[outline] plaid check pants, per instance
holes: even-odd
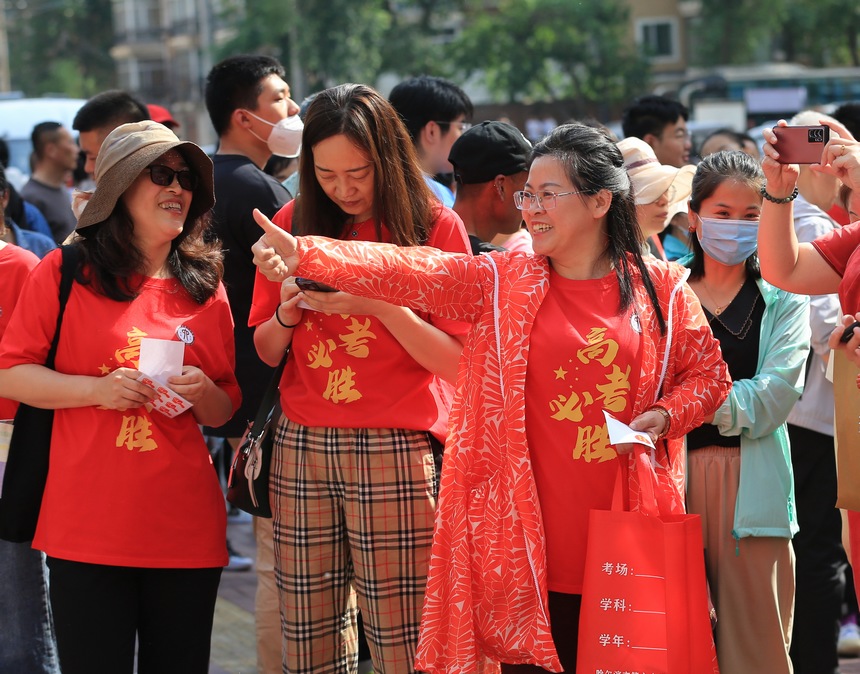
[[[413,670],[433,528],[438,482],[434,460],[434,439],[426,432],[398,429],[356,429],[301,426],[282,417],[276,434],[272,473],[276,577],[279,588],[285,674],[353,674],[357,669],[357,608],[361,610],[376,674],[404,674]]]

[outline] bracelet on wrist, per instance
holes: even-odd
[[[290,329],[297,327],[300,323],[292,324],[292,325],[284,323],[281,318],[279,312],[280,304],[275,312],[275,317],[277,321],[283,328]]]
[[[796,186],[790,196],[782,198],[777,198],[769,194],[766,190],[766,185],[764,185],[760,188],[760,192],[763,198],[775,204],[785,204],[789,203],[797,198],[799,191]]]
[[[668,410],[661,406],[655,405],[647,409],[646,411],[655,411],[659,413],[663,416],[665,423],[663,429],[657,437],[658,440],[664,438],[669,432],[671,425],[671,416]]]

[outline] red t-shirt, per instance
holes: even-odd
[[[548,588],[552,591],[581,595],[589,513],[590,509],[610,509],[618,466],[616,450],[609,445],[603,409],[627,424],[632,420],[632,408],[639,377],[642,342],[638,320],[630,311],[617,315],[619,291],[614,272],[601,279],[578,281],[566,279],[551,270],[549,290],[538,311],[529,340],[529,354],[526,384],[526,426],[530,453],[546,536]]]
[[[826,235],[815,240],[812,244],[837,273],[842,277],[838,290],[841,306],[844,313],[853,315],[860,311],[860,221],[834,229]]]
[[[398,428],[427,431],[444,440],[447,433],[448,414],[453,391],[451,386],[418,364],[376,318],[360,315],[328,315],[305,309],[300,326],[293,332],[292,349],[280,385],[282,407],[286,418],[310,427],[371,428]],[[468,253],[471,249],[461,220],[455,212],[441,207],[426,245],[453,252]],[[249,320],[252,327],[271,319],[280,301],[280,284],[269,281],[258,272]],[[374,220],[369,220],[345,228],[342,239],[377,241]],[[472,328],[469,324],[418,314],[450,335],[464,335]],[[275,215],[273,221],[284,229],[290,230],[294,202],[290,202]],[[388,231],[383,227],[382,242],[390,242]]]
[[[0,251],[0,278],[4,279],[0,287],[0,339],[5,331],[17,302],[22,287],[31,270],[39,263],[39,258],[29,251],[12,244],[7,244]],[[14,418],[18,405],[16,401],[0,398],[0,419],[4,420]]]
[[[191,410],[172,418],[143,408],[122,411],[90,406],[55,411],[49,473],[33,546],[53,557],[96,564],[158,568],[222,567],[227,561],[225,536],[226,522],[223,494],[206,445]],[[230,396],[235,410],[241,398],[235,377],[232,319],[223,285],[205,305],[195,304],[175,279],[146,279],[137,298],[130,302],[117,302],[95,292],[92,285],[74,284],[65,311],[56,360],[56,371],[74,375],[103,376],[120,367],[137,367],[142,337],[185,341],[184,364],[199,367]],[[0,345],[0,367],[6,368],[25,363],[43,364],[55,329],[61,256],[59,251],[50,253],[30,275],[20,295],[20,304],[27,309],[15,312]]]
[[[827,212],[830,217],[841,226],[846,225],[850,223],[850,216],[847,210],[835,203]]]

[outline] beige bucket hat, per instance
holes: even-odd
[[[102,143],[96,162],[94,176],[96,187],[87,200],[78,220],[77,230],[106,220],[113,211],[119,198],[147,166],[171,149],[179,149],[191,170],[199,177],[199,183],[194,192],[187,219],[191,221],[210,210],[215,203],[213,165],[212,161],[198,145],[188,141],[180,141],[172,131],[163,125],[153,121],[146,121],[124,124],[113,130]]]
[[[617,144],[623,155],[625,167],[633,185],[636,206],[652,203],[671,187],[669,212],[674,212],[677,205],[686,202],[691,193],[692,179],[696,168],[690,165],[679,168],[659,163],[651,146],[639,138],[629,137],[618,142]]]

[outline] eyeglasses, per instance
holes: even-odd
[[[152,165],[146,168],[149,172],[151,181],[156,185],[166,187],[172,185],[176,177],[181,188],[185,190],[193,191],[199,184],[198,176],[189,169],[185,169],[177,171],[167,166],[161,165]]]
[[[441,126],[446,126],[457,125],[461,132],[464,133],[472,127],[472,123],[464,121],[442,121],[432,120],[437,124]]]
[[[580,191],[573,191],[561,193],[545,192],[541,194],[535,194],[525,191],[516,191],[513,195],[516,208],[520,210],[531,210],[535,204],[539,210],[550,210],[556,207],[558,197],[580,194]]]

